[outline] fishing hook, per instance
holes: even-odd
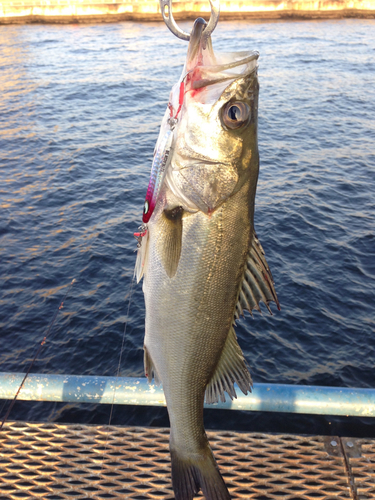
[[[178,27],[173,17],[172,10],[172,0],[159,0],[162,15],[165,22],[170,31],[177,37],[183,40],[188,41],[190,40],[190,35]],[[219,19],[220,9],[220,0],[209,0],[211,8],[211,14],[209,22],[205,28],[202,36],[206,39],[211,35],[215,28],[217,24]]]

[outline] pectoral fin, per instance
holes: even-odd
[[[234,387],[235,382],[244,394],[251,392],[252,382],[251,376],[248,370],[242,351],[238,344],[236,335],[233,327],[231,327],[220,359],[215,372],[212,378],[206,388],[205,399],[206,403],[215,403],[220,400],[226,402],[224,391],[228,393],[229,397],[232,399],[237,397]]]
[[[271,272],[266,260],[264,251],[255,233],[252,242],[245,266],[243,281],[240,290],[235,312],[235,319],[238,319],[245,309],[251,313],[253,309],[261,312],[259,305],[260,301],[263,301],[272,315],[269,305],[271,301],[275,302],[280,311],[280,306],[274,286],[274,283]]]
[[[139,240],[139,244],[138,248],[134,274],[138,283],[146,272],[148,259],[147,260],[148,255],[149,241],[149,234],[147,228],[142,235]]]
[[[157,250],[161,258],[165,270],[169,278],[173,278],[176,273],[181,254],[182,240],[182,235],[183,221],[182,223],[183,208],[179,206],[169,210],[164,210],[159,223],[159,234],[157,242]]]

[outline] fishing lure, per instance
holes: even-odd
[[[173,131],[178,121],[178,116],[181,110],[183,103],[185,91],[185,76],[180,83],[179,98],[179,106],[174,117],[173,114],[173,108],[170,102],[168,105],[170,112],[170,116],[167,122],[170,127],[166,132],[164,136],[159,143],[156,150],[151,170],[151,174],[144,205],[143,216],[143,224],[147,224],[147,223],[151,217],[157,202],[167,169],[172,157],[173,143]]]
[[[155,154],[152,166],[150,179],[145,200],[143,214],[143,223],[146,224],[152,216],[165,176],[166,171],[171,159],[171,155],[173,136],[173,129],[168,129],[164,136],[160,142],[156,151]]]
[[[147,257],[149,233],[147,224],[152,215],[159,197],[165,176],[167,170],[172,158],[174,133],[174,129],[178,121],[178,116],[181,110],[183,104],[185,92],[185,79],[187,75],[185,75],[180,84],[179,95],[179,104],[175,116],[173,107],[170,102],[168,105],[170,116],[167,121],[169,128],[160,141],[158,141],[152,165],[150,179],[145,200],[143,213],[142,224],[134,235],[137,241],[137,247],[138,251],[135,269],[135,273],[138,283],[144,273]]]
[[[148,226],[147,224],[151,217],[156,205],[162,187],[166,172],[172,157],[173,133],[174,125],[171,121],[169,128],[159,143],[155,153],[151,170],[151,174],[144,205],[142,224],[139,228],[139,232],[133,233],[137,241],[138,254],[135,269],[135,273],[138,282],[144,273],[144,269],[147,258]]]

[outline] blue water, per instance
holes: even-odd
[[[141,24],[125,22],[116,24],[52,26],[45,25],[3,26],[0,31],[0,280],[0,371],[25,372],[72,279],[76,280],[32,372],[110,375],[116,374],[125,322],[127,326],[120,373],[124,376],[143,376],[144,301],[140,285],[132,285],[136,243],[132,235],[140,223],[154,145],[171,86],[179,76],[188,45],[172,36],[162,23]],[[266,311],[240,321],[237,333],[255,382],[306,384],[354,387],[375,387],[374,307],[375,303],[375,20],[345,20],[341,21],[267,22],[221,22],[213,35],[214,47],[221,50],[258,49],[261,55],[259,62],[260,97],[259,140],[261,167],[256,202],[255,226],[270,263],[282,309],[271,317]],[[108,420],[108,407],[17,403],[10,418],[44,419],[94,422]],[[166,410],[117,408],[116,423],[166,424]],[[233,412],[207,412],[210,426],[242,428],[260,416]]]

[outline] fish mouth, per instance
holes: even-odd
[[[216,57],[213,50],[211,36],[205,37],[203,32],[207,26],[206,21],[202,18],[196,18],[190,37],[184,71],[185,74],[184,79],[188,90],[198,90],[208,86],[232,81],[241,76],[244,77],[253,72],[256,68],[256,63],[259,56],[259,52],[241,51],[243,52],[232,53],[226,57]]]
[[[189,71],[195,67],[200,61],[202,64],[202,52],[203,48],[202,43],[202,36],[203,32],[207,25],[206,21],[200,17],[195,20],[191,34],[187,53],[186,64],[186,70]]]

